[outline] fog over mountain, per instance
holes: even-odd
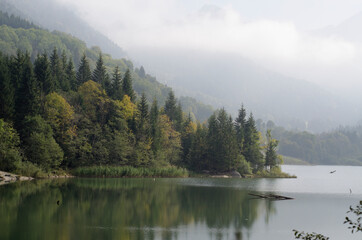
[[[56,30],[68,33],[85,41],[89,47],[96,46],[101,47],[104,52],[108,53],[117,58],[121,58],[126,56],[126,53],[116,44],[97,30],[96,30],[83,20],[68,6],[64,5],[52,0],[48,1],[49,0],[0,0],[0,4],[1,10],[29,20],[42,27],[51,31]]]
[[[252,1],[186,0],[158,0],[148,1],[144,0],[126,1],[106,0],[102,1],[82,0],[77,1],[63,0],[51,0],[64,5],[68,15],[71,8],[73,16],[80,17],[91,26],[111,39],[124,49],[133,60],[143,66],[160,80],[175,88],[178,94],[193,96],[216,107],[224,106],[231,112],[235,112],[242,102],[258,117],[273,121],[286,127],[318,131],[328,130],[342,124],[354,124],[362,118],[361,102],[362,72],[361,35],[358,28],[362,23],[362,2],[354,0],[341,1],[337,0],[300,0],[294,1],[280,0],[271,2],[263,0]],[[53,17],[36,10],[39,6],[30,7],[29,1],[15,0],[19,6],[27,5],[28,13],[36,13],[39,19]],[[82,30],[82,26],[75,24],[66,24],[75,29]]]

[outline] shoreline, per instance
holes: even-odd
[[[30,181],[34,179],[35,178],[23,176],[7,172],[1,171],[0,172],[0,186],[19,181]]]
[[[108,171],[95,171],[87,172],[87,174],[77,174],[74,168],[69,172],[64,172],[60,175],[54,174],[47,174],[47,176],[40,177],[36,178],[23,176],[16,174],[8,172],[0,171],[0,186],[16,182],[22,181],[26,181],[46,179],[71,178],[77,177],[78,178],[225,178],[238,178],[242,179],[263,178],[296,178],[296,177],[283,172],[277,173],[277,174],[266,171],[261,172],[263,173],[247,174],[243,175],[243,174],[236,175],[235,172],[223,173],[196,173],[187,171],[182,174],[165,174],[165,173],[157,175],[158,174],[153,175],[145,174],[141,172],[135,175],[131,174],[130,172],[119,174],[112,173],[108,172],[112,167],[107,166]],[[95,170],[99,170],[98,167],[86,167],[89,169]]]

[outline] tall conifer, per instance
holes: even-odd
[[[256,128],[255,121],[253,117],[253,114],[251,113],[246,123],[245,135],[244,150],[244,156],[246,160],[250,163],[254,171],[261,170],[264,166],[264,162],[262,154],[260,151],[259,138],[259,133]]]
[[[27,52],[24,57],[24,63],[22,68],[21,77],[21,81],[19,89],[17,93],[18,97],[16,100],[16,122],[18,126],[26,115],[34,115],[39,114],[41,110],[40,107],[40,85],[36,78],[35,78],[33,70],[33,66],[31,62],[30,57]]]
[[[120,67],[116,66],[113,73],[113,76],[111,84],[111,94],[110,94],[112,98],[117,100],[121,100],[123,99],[122,84],[122,80],[121,75],[119,71],[119,68]]]
[[[80,61],[77,73],[76,75],[77,83],[78,86],[90,80],[91,80],[91,73],[89,63],[86,57],[85,53],[84,53]]]
[[[109,77],[107,71],[106,73],[106,68],[104,65],[102,54],[100,52],[99,57],[97,61],[96,66],[96,67],[93,72],[93,76],[92,80],[98,83],[105,89],[105,87],[108,81],[109,81]]]
[[[10,75],[7,63],[7,59],[6,59],[0,54],[0,118],[4,118],[6,120],[12,120],[12,119],[14,112],[14,104],[15,98],[14,100],[15,89],[13,83],[11,82]]]
[[[135,102],[136,98],[135,91],[134,93],[133,87],[131,74],[128,68],[127,71],[126,71],[122,81],[122,87],[123,93],[129,96],[132,102]]]
[[[48,94],[54,91],[55,91],[54,78],[52,78],[52,77],[49,60],[46,54],[45,54],[38,56],[34,64],[34,70],[35,76],[39,82],[41,89],[42,95],[42,99]]]

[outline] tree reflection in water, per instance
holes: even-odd
[[[242,239],[248,235],[248,231],[256,220],[260,211],[267,212],[265,222],[275,211],[272,201],[263,201],[252,199],[245,190],[223,187],[184,186],[173,179],[152,180],[151,179],[60,179],[17,183],[0,187],[0,239],[164,239],[174,239],[193,238],[193,234],[208,239]]]

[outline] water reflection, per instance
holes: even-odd
[[[178,184],[177,180],[169,179],[120,179],[73,179],[69,180],[39,181],[12,184],[0,188],[0,239],[165,239],[248,239],[249,230],[262,212],[266,224],[276,211],[273,201],[264,201],[253,199],[249,196],[247,190],[233,188],[196,186]]]

